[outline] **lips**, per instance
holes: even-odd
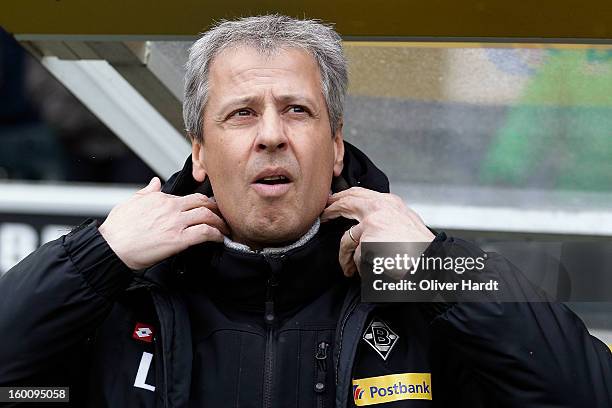
[[[272,176],[266,177],[259,179],[256,181],[257,183],[270,184],[283,184],[291,181],[284,176],[280,175],[278,176]]]
[[[293,182],[293,178],[287,170],[283,168],[275,167],[277,168],[269,168],[264,170],[255,176],[251,184],[256,193],[262,197],[271,198],[282,196],[290,190]]]
[[[254,179],[253,183],[269,185],[286,184],[292,182],[292,178],[289,174],[289,172],[282,168],[269,168],[259,173]]]

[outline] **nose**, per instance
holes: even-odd
[[[285,129],[283,125],[281,114],[272,109],[267,109],[262,116],[259,122],[256,144],[256,149],[259,151],[267,151],[272,152],[278,150],[283,150],[287,148],[287,137]]]

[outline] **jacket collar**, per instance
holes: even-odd
[[[190,290],[201,290],[218,303],[222,303],[231,308],[256,312],[262,312],[273,280],[274,284],[274,300],[277,313],[284,314],[303,305],[345,279],[342,273],[338,260],[339,241],[344,231],[342,223],[326,223],[320,227],[316,234],[302,244],[280,251],[266,251],[256,252],[228,247],[218,243],[212,243],[193,246],[183,253],[182,260],[185,266],[184,287]]]

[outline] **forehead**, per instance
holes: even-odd
[[[308,90],[322,92],[319,67],[314,57],[308,51],[298,48],[279,48],[269,53],[263,53],[249,45],[236,45],[227,48],[220,52],[212,61],[209,72],[209,86],[211,94],[236,94],[259,86],[276,85],[302,92]]]

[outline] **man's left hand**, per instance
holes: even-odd
[[[328,200],[328,206],[321,215],[321,221],[325,222],[340,216],[358,221],[357,225],[346,231],[341,240],[339,254],[339,262],[346,276],[351,276],[359,270],[361,251],[361,242],[431,242],[435,237],[415,212],[406,206],[401,198],[393,194],[381,193],[358,187],[353,187],[330,196]]]

